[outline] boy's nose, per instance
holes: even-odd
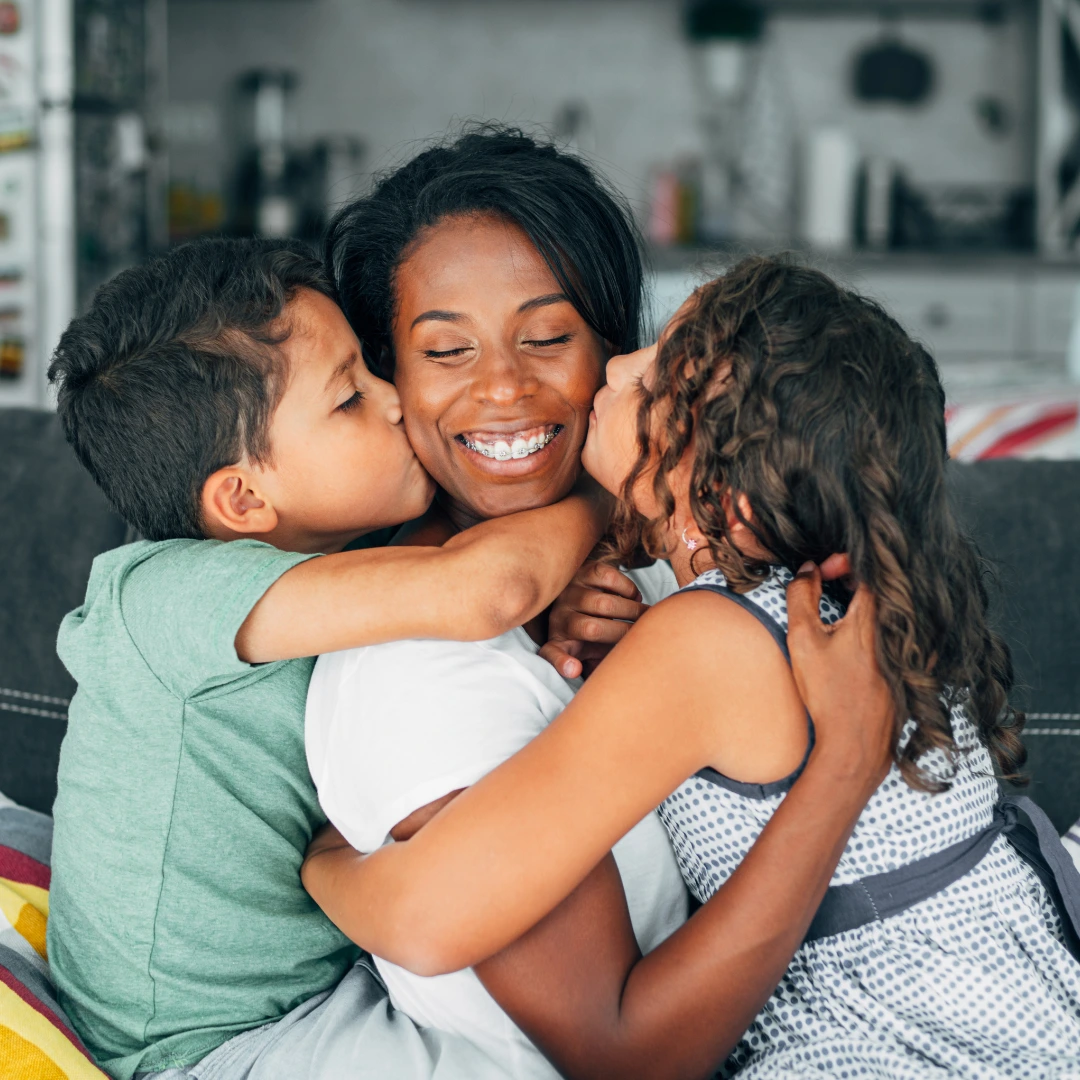
[[[395,425],[402,422],[403,414],[400,396],[395,385],[390,382],[375,378],[370,394],[376,396],[378,405],[384,412],[389,422]]]

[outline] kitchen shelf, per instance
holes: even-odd
[[[790,14],[805,13],[809,15],[832,14],[849,16],[860,15],[875,18],[892,14],[903,17],[994,20],[1016,10],[1035,10],[1038,0],[758,0],[759,6],[768,11]]]

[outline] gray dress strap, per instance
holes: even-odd
[[[889,872],[865,877],[847,885],[830,886],[804,938],[804,943],[819,940],[901,913],[948,887],[974,868],[989,851],[998,836],[1004,834],[1018,854],[1036,872],[1058,910],[1067,944],[1073,955],[1080,959],[1080,874],[1044,811],[1028,797],[1010,795],[999,800],[991,825],[965,840]],[[708,767],[695,774],[703,780],[756,800],[788,791],[802,773],[814,744],[813,724],[808,714],[809,733],[808,748],[803,762],[790,776],[769,784],[751,784],[733,780]],[[786,635],[778,622],[758,604],[726,586],[704,582],[693,584],[682,591],[708,591],[722,595],[753,615],[770,633],[790,664]],[[1031,821],[1030,827],[1019,820],[1021,812]]]
[[[735,780],[709,767],[699,770],[695,775],[713,784],[745,797],[760,800],[787,793],[804,770],[814,746],[815,736],[812,718],[807,713],[808,731],[807,750],[801,763],[790,775],[773,782],[758,784]],[[760,606],[729,587],[702,581],[684,588],[681,592],[708,591],[728,598],[753,616],[768,630],[790,665],[790,656],[785,633],[779,623]]]
[[[953,884],[976,866],[988,852],[998,836],[1004,834],[1021,857],[1036,871],[1058,909],[1070,950],[1080,958],[1080,875],[1043,810],[1028,797],[1009,796],[1002,799],[995,809],[993,823],[971,837],[890,872],[865,877],[853,883],[830,887],[808,929],[804,942],[815,941],[901,913]],[[1020,811],[1033,823],[1031,829],[1020,820]]]

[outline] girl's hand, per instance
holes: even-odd
[[[822,589],[822,572],[813,562],[804,565],[787,589],[789,621],[788,643],[797,689],[815,725],[816,739],[814,755],[828,760],[842,781],[856,781],[872,792],[880,783],[892,763],[895,732],[895,703],[891,692],[879,670],[876,653],[876,600],[864,584],[858,584],[844,618],[831,626],[823,623],[818,613]],[[850,570],[845,556],[831,556],[830,577],[844,577]]]
[[[305,862],[323,853],[343,848],[351,847],[337,828],[328,822],[314,834],[305,853]]]

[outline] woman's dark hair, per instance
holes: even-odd
[[[961,531],[947,500],[944,396],[935,362],[878,304],[841,288],[823,274],[777,259],[753,257],[697,291],[687,311],[660,341],[654,386],[643,389],[638,418],[639,455],[625,485],[612,553],[626,560],[639,550],[660,553],[659,533],[675,508],[668,478],[689,448],[692,456],[690,508],[717,564],[733,584],[750,584],[768,574],[768,566],[746,559],[732,543],[725,505],[746,525],[775,562],[792,569],[841,551],[849,553],[855,575],[877,599],[877,657],[897,704],[894,754],[907,783],[922,790],[942,790],[948,783],[919,760],[935,749],[954,762],[957,750],[949,712],[963,706],[1004,774],[1014,776],[1026,757],[1019,735],[1025,719],[1007,703],[1013,679],[1009,649],[988,627],[983,564],[973,544]],[[650,477],[660,510],[651,520],[632,508],[632,490]],[[735,496],[744,496],[752,512],[744,518]]]
[[[371,193],[343,207],[332,220],[326,237],[325,258],[340,294],[344,311],[362,343],[369,366],[388,378],[393,370],[392,321],[395,314],[395,273],[422,231],[449,217],[487,213],[516,223],[530,239],[585,322],[620,353],[638,348],[642,302],[643,280],[639,240],[626,205],[583,161],[514,129],[485,124],[468,131],[449,144],[432,147],[379,179]]]

